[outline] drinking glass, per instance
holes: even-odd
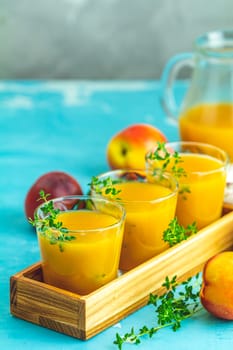
[[[119,267],[123,271],[127,271],[133,268],[158,254],[167,249],[168,245],[163,240],[163,232],[167,229],[170,222],[174,217],[176,208],[178,183],[175,178],[169,174],[162,175],[158,174],[149,175],[145,170],[134,170],[115,170],[107,172],[96,177],[97,181],[92,186],[92,194],[110,198],[116,202],[120,203],[126,210],[126,219]]]
[[[146,154],[146,167],[151,170],[163,167],[166,162],[165,169],[175,175],[179,183],[179,192],[177,204],[176,215],[180,224],[186,227],[194,222],[197,224],[198,230],[215,221],[221,216],[226,182],[226,172],[228,161],[228,157],[225,151],[215,146],[203,143],[187,141],[179,141],[165,144],[165,150],[159,151],[160,160],[156,155],[157,147]]]
[[[97,289],[117,277],[119,264],[125,218],[125,210],[121,205],[105,198],[94,198],[90,196],[67,196],[56,198],[41,205],[36,212],[37,222],[36,227],[42,262],[43,279],[45,283],[83,295],[87,294]],[[55,219],[51,219],[55,209],[57,212]],[[51,228],[51,220],[55,223],[57,227],[53,224]]]

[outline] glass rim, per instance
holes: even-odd
[[[201,176],[203,176],[215,173],[220,171],[225,168],[226,170],[226,168],[229,163],[229,157],[226,151],[214,145],[206,143],[193,141],[170,141],[172,142],[167,142],[165,143],[165,147],[167,146],[173,148],[171,147],[175,145],[182,146],[188,145],[186,146],[197,146],[201,148],[206,149],[207,153],[203,153],[199,152],[196,153],[190,152],[192,154],[196,154],[205,155],[222,162],[222,166],[220,168],[206,171],[192,171],[188,172],[191,174],[195,174]],[[208,149],[209,150],[217,151],[219,155],[221,155],[222,160],[213,155],[208,153]],[[185,152],[179,151],[175,149],[179,154],[185,153],[189,154],[189,151]]]
[[[116,223],[102,227],[100,226],[96,228],[84,229],[76,229],[78,230],[71,229],[67,229],[67,232],[76,234],[80,234],[83,236],[89,233],[93,233],[101,231],[102,232],[116,227],[121,225],[124,221],[126,216],[126,212],[124,207],[119,203],[107,198],[94,196],[90,195],[65,195],[67,196],[55,197],[57,198],[48,199],[47,203],[51,202],[55,203],[57,202],[61,202],[67,200],[72,200],[79,199],[84,201],[86,200],[90,200],[102,202],[113,206],[120,210],[121,214],[119,218],[113,216],[117,221]],[[35,210],[35,214],[42,212],[41,209],[45,204],[45,203],[42,203]],[[75,208],[74,210],[70,209],[62,211],[61,209],[61,213],[75,211]],[[52,229],[56,231],[56,228],[50,227],[48,225],[48,229]],[[67,244],[70,241],[66,241]],[[89,210],[85,208],[84,210]],[[101,212],[101,210],[98,211]],[[37,225],[36,228],[37,230]]]
[[[195,49],[199,52],[210,57],[210,58],[221,59],[219,58],[233,59],[233,28],[231,29],[226,29],[209,31],[201,35],[195,39],[194,44]]]
[[[126,204],[136,205],[145,203],[149,204],[153,204],[161,202],[169,198],[175,196],[177,192],[178,194],[178,189],[179,185],[177,180],[173,175],[168,172],[163,172],[164,178],[169,181],[175,187],[173,188],[169,188],[171,190],[171,193],[165,195],[159,198],[157,198],[150,200],[127,200],[115,199],[114,201],[121,203]],[[125,173],[129,172],[134,173],[143,173],[148,174],[152,171],[150,171],[146,169],[114,169],[100,174],[95,177],[100,178],[105,177],[103,178],[111,177],[112,174]],[[157,168],[159,169],[153,169],[153,171],[158,170],[161,174],[161,169]],[[128,180],[124,182],[134,182],[134,180]],[[101,198],[106,198],[102,195],[96,194],[99,196],[101,196]],[[162,185],[162,187],[168,188],[169,187],[167,187]],[[148,182],[149,184],[153,184],[154,183]]]

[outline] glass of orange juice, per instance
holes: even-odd
[[[156,175],[148,177],[146,170],[113,170],[97,176],[92,182],[92,194],[108,197],[124,206],[126,213],[126,220],[119,267],[123,271],[127,271],[142,263],[168,248],[168,244],[163,241],[163,233],[167,228],[170,222],[174,217],[176,208],[178,185],[176,179],[170,174]]]
[[[90,196],[67,196],[47,201],[38,208],[36,212],[36,227],[42,261],[43,278],[45,283],[79,294],[84,295],[92,292],[117,277],[119,264],[120,253],[122,242],[125,217],[125,209],[117,203],[103,198],[94,198]]]
[[[146,158],[147,168],[151,170],[161,167],[165,170],[171,172],[178,179],[179,185],[179,192],[177,204],[176,215],[180,224],[186,226],[195,222],[199,230],[212,222],[213,222],[221,216],[224,198],[224,194],[226,183],[226,170],[228,162],[228,156],[225,151],[215,146],[203,143],[187,141],[180,141],[163,144],[165,145],[160,144],[153,150],[147,153]]]

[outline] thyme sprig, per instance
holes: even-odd
[[[182,158],[177,151],[171,153],[167,150],[165,142],[157,142],[157,147],[154,152],[150,152],[146,155],[146,159],[149,160],[156,160],[161,162],[161,168],[162,172],[168,171],[178,180],[182,177],[187,177],[187,174],[185,170],[182,166],[180,166],[183,162]],[[189,186],[184,184],[179,184],[179,194],[181,194],[183,199],[187,199],[185,193],[189,193],[191,192]]]
[[[44,215],[43,219],[36,213],[33,219],[29,217],[29,223],[37,229],[40,235],[45,237],[49,240],[50,244],[58,244],[61,252],[63,252],[64,248],[62,243],[73,240],[76,238],[70,234],[67,228],[64,227],[62,222],[57,219],[58,216],[61,211],[57,208],[54,208],[53,202],[48,200],[50,194],[46,194],[43,190],[40,190],[39,195],[38,201],[42,200],[45,203],[40,208]]]
[[[167,276],[162,286],[166,290],[164,294],[160,295],[156,295],[150,294],[148,304],[154,305],[157,318],[157,325],[153,327],[149,327],[145,325],[136,332],[132,326],[130,332],[126,333],[122,336],[118,333],[116,333],[116,338],[113,343],[118,346],[118,349],[121,350],[124,343],[140,344],[144,336],[148,336],[150,338],[161,329],[169,326],[173,331],[177,331],[181,326],[181,322],[191,316],[198,311],[200,306],[199,297],[201,282],[199,278],[199,274],[195,275],[196,282],[196,286],[193,282],[191,277],[179,285],[177,281],[177,277],[175,276],[170,279]]]
[[[92,179],[91,183],[89,184],[92,190],[94,190],[96,194],[104,195],[109,197],[110,198],[118,199],[119,200],[120,198],[116,196],[122,191],[120,189],[116,189],[115,185],[120,182],[118,181],[120,180],[114,180],[110,177],[108,177],[104,179],[100,179],[97,177],[93,176]]]
[[[171,247],[185,240],[188,238],[192,235],[197,233],[198,231],[196,223],[194,221],[192,224],[188,224],[186,228],[179,224],[178,221],[177,216],[170,221],[170,222],[167,229],[163,232],[163,240],[168,243],[170,247]]]
[[[177,151],[173,153],[168,152],[165,142],[157,142],[157,147],[154,152],[150,152],[146,157],[150,160],[155,160],[162,161],[162,170],[164,171],[168,170],[168,166],[169,166],[169,170],[173,175],[175,177],[178,179],[181,177],[186,177],[187,175],[186,171],[180,166],[179,166],[183,161],[181,157]]]

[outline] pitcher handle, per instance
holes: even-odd
[[[188,53],[184,53],[178,54],[172,57],[166,64],[161,77],[161,103],[165,112],[166,112],[169,118],[177,123],[177,118],[179,113],[179,109],[175,97],[173,89],[173,84],[177,77],[181,69],[186,66],[193,67],[193,53]]]

